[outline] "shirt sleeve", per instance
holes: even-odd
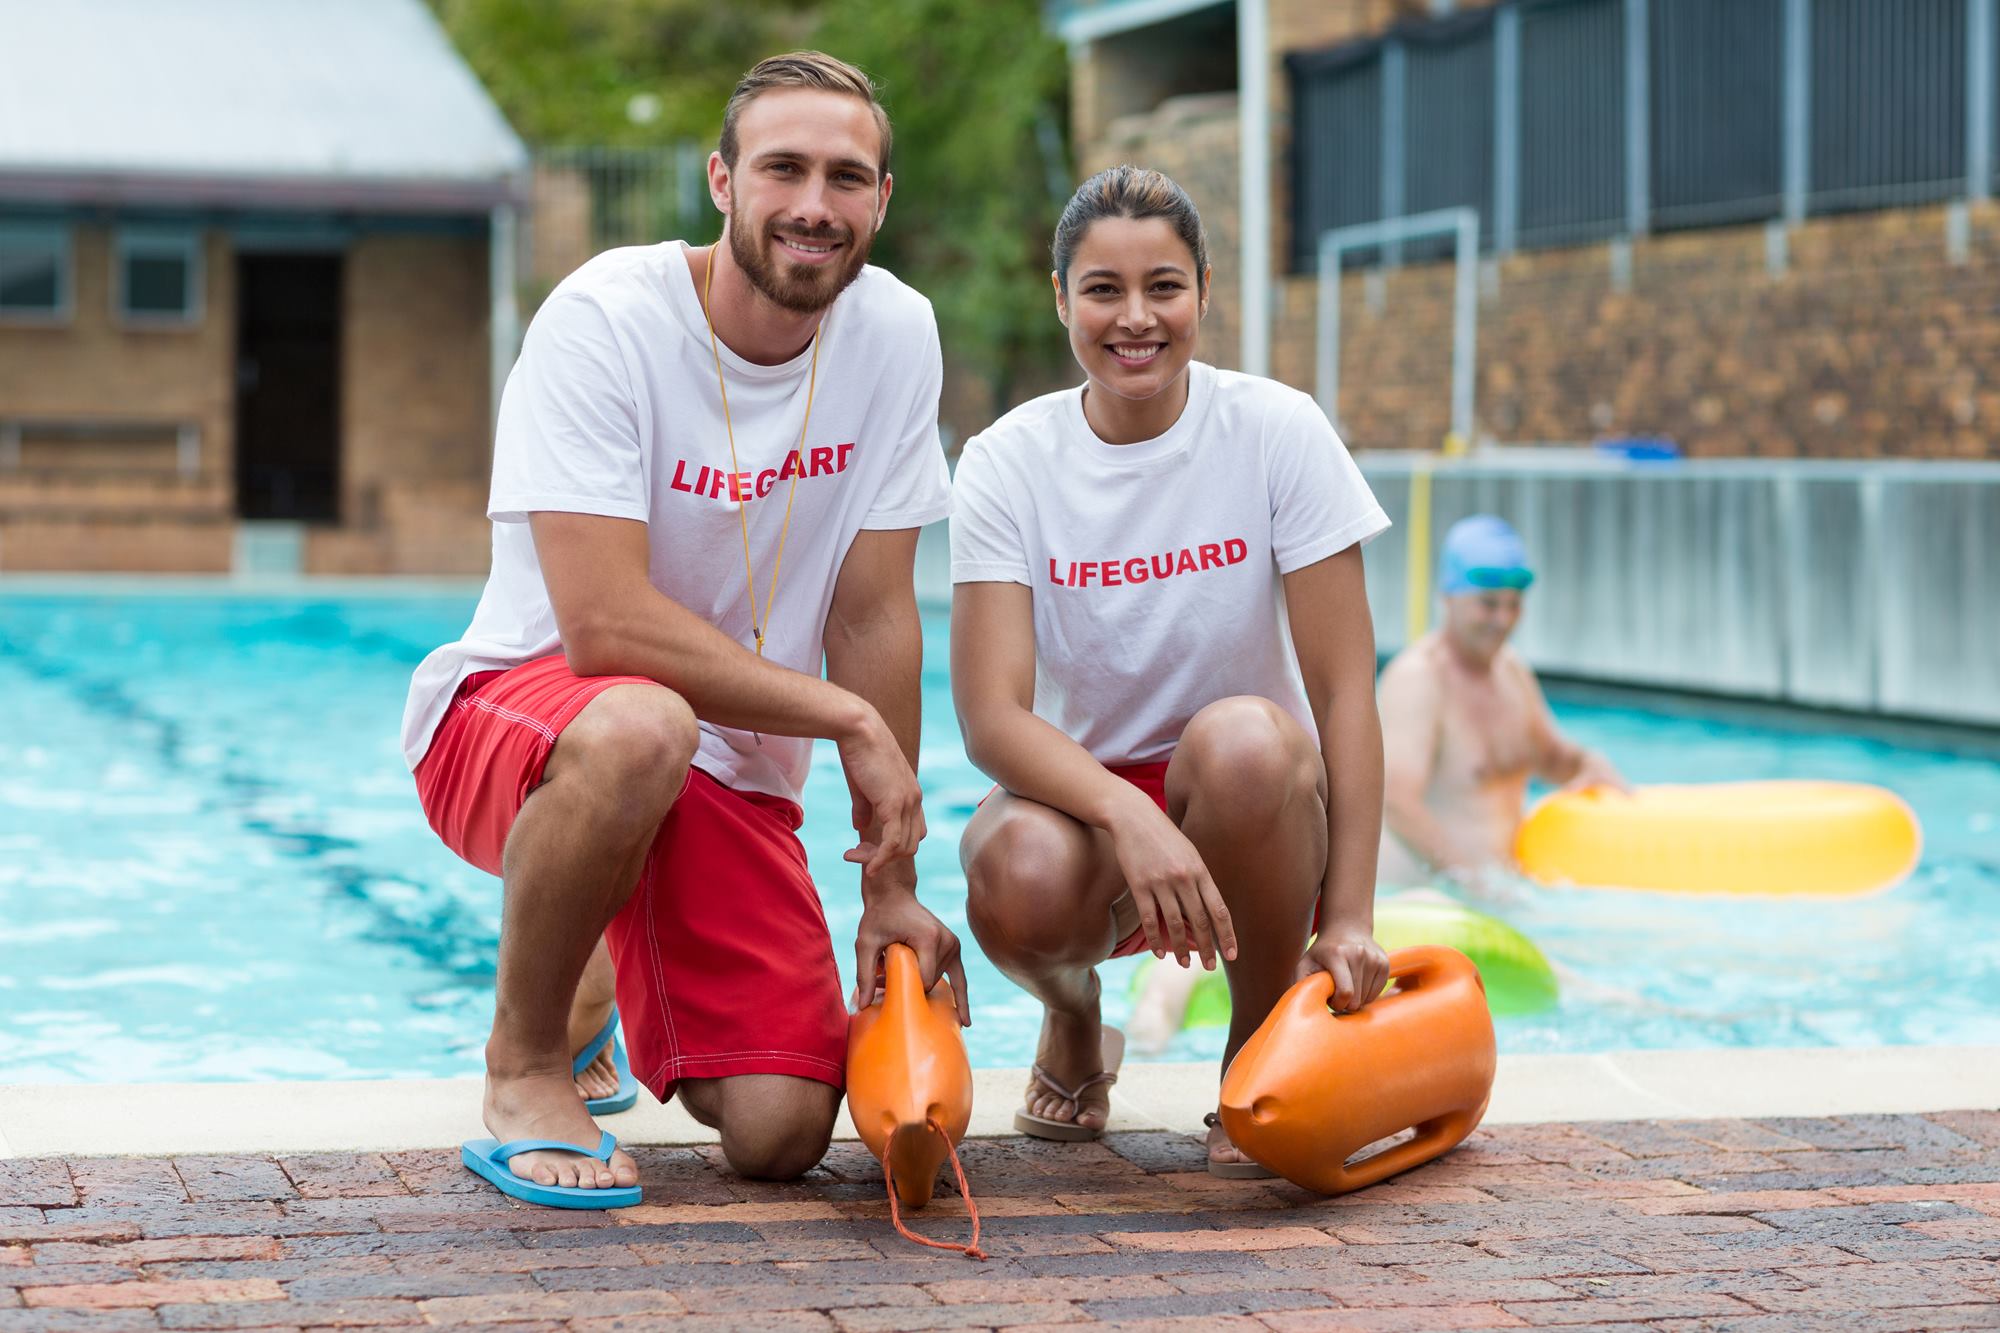
[[[1306,399],[1297,406],[1267,447],[1273,547],[1279,573],[1289,573],[1357,544],[1364,544],[1391,526],[1347,449],[1316,404]]]
[[[648,482],[638,424],[639,412],[619,342],[603,309],[587,296],[558,294],[546,302],[533,320],[504,389],[497,427],[488,517],[499,522],[524,522],[533,511],[564,511],[646,521],[650,514]]]
[[[1001,477],[985,442],[976,437],[962,454],[953,483],[953,512],[950,526],[951,570],[953,584],[973,582],[1010,582],[1032,587],[1023,538],[1010,506]]]
[[[861,526],[867,530],[896,530],[920,527],[946,517],[951,511],[950,473],[939,436],[938,414],[942,383],[941,346],[933,320],[918,365],[913,368],[917,378],[916,393],[900,435],[890,468]]]

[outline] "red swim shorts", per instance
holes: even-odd
[[[1151,797],[1164,813],[1167,809],[1165,783],[1169,761],[1157,762],[1109,768],[1110,772],[1137,787]],[[1110,958],[1121,958],[1149,951],[1143,925],[1119,941],[1111,953]]]
[[[680,1079],[772,1073],[843,1085],[847,1017],[828,929],[797,831],[803,816],[797,804],[776,797],[732,790],[698,769],[691,769],[681,794],[659,827],[633,895],[605,932],[618,974],[617,993],[634,1073],[664,1102]],[[577,677],[559,654],[504,671],[475,674],[462,684],[415,775],[429,823],[451,850],[476,867],[498,876],[507,837],[564,727],[597,695],[616,685],[662,686],[641,676]]]

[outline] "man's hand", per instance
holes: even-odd
[[[1380,994],[1390,978],[1388,955],[1367,929],[1328,922],[1321,930],[1317,938],[1300,962],[1296,979],[1301,980],[1319,971],[1329,972],[1334,984],[1332,1003],[1336,1012],[1344,1013],[1358,1011]]]
[[[901,942],[914,949],[927,993],[941,974],[950,980],[961,1026],[970,1026],[971,1018],[960,944],[955,934],[917,900],[915,893],[914,863],[905,858],[890,862],[881,873],[863,872],[863,912],[856,936],[856,984],[849,1006],[857,1011],[873,1000],[884,953],[889,944]],[[853,852],[848,859],[860,859]]]
[[[1130,805],[1131,813],[1109,827],[1115,855],[1138,914],[1149,947],[1159,957],[1171,952],[1183,966],[1190,966],[1190,951],[1199,955],[1206,970],[1214,971],[1218,957],[1234,960],[1237,946],[1230,915],[1196,847],[1150,799],[1141,795]]]
[[[846,858],[862,863],[865,876],[880,873],[892,860],[912,858],[926,832],[919,783],[894,734],[872,708],[867,710],[863,723],[838,738],[838,748],[852,799],[853,826],[862,837]],[[871,843],[865,834],[879,826],[879,837]]]
[[[1564,786],[1566,790],[1580,791],[1598,787],[1607,787],[1629,796],[1633,790],[1631,786],[1604,755],[1594,750],[1584,750],[1576,774]]]

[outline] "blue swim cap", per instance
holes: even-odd
[[[1535,577],[1529,566],[1525,545],[1518,533],[1504,520],[1494,515],[1475,515],[1457,521],[1446,533],[1440,558],[1439,579],[1441,591],[1449,597],[1484,589],[1526,589]]]

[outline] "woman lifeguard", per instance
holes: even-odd
[[[1234,1008],[1223,1067],[1294,979],[1318,969],[1333,975],[1336,1009],[1359,1009],[1382,990],[1388,961],[1371,934],[1374,871],[1382,813],[1383,751],[1374,695],[1375,656],[1360,546],[1389,525],[1343,445],[1311,398],[1272,380],[1220,370],[1194,359],[1211,276],[1205,236],[1189,196],[1164,174],[1124,165],[1093,176],[1066,205],[1053,242],[1055,304],[1087,382],[1018,407],[968,443],[957,471],[952,529],[954,694],[970,757],[997,784],[962,839],[971,924],[989,959],[1046,1006],[1039,1051],[1017,1128],[1044,1139],[1087,1139],[1102,1134],[1123,1038],[1101,1025],[1096,963],[1142,950],[1226,968]],[[1210,1170],[1261,1175],[1210,1118]]]

